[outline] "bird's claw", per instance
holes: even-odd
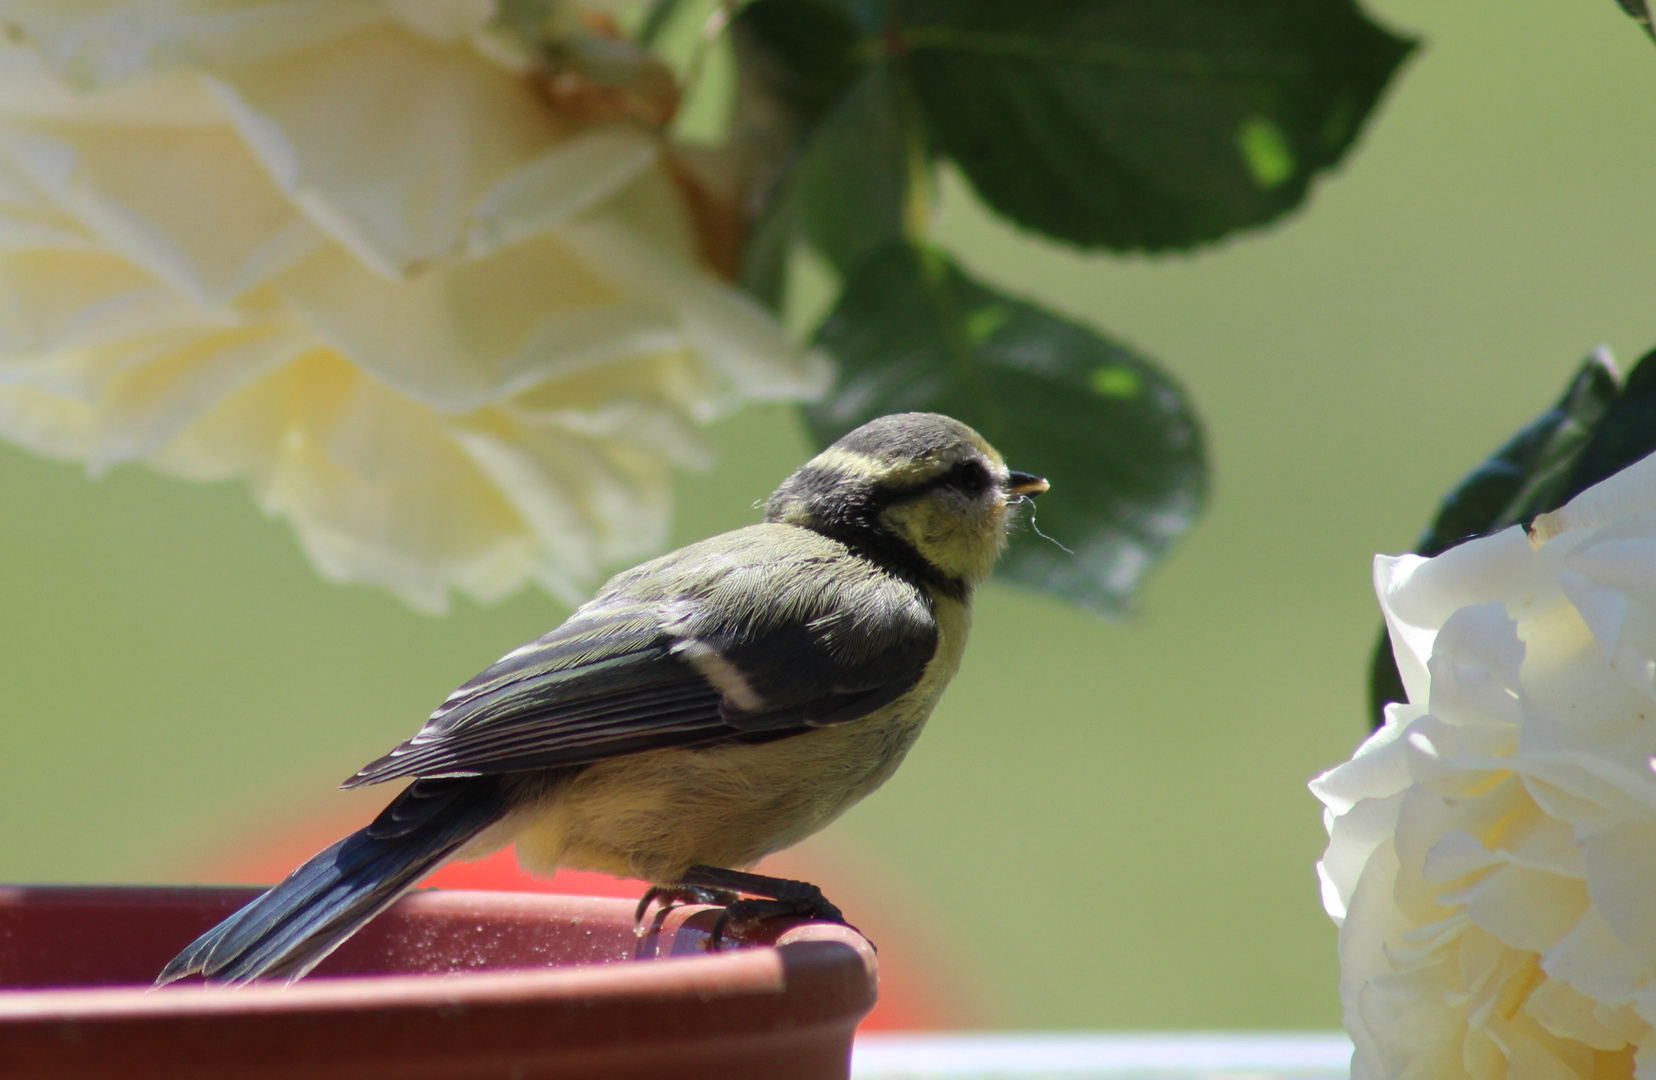
[[[808,882],[773,877],[697,863],[687,869],[676,886],[658,891],[695,890],[719,896],[724,907],[711,932],[709,949],[718,950],[731,924],[748,924],[776,917],[797,917],[848,925],[840,909],[826,899],[819,887]],[[640,917],[647,906],[649,895],[640,906]]]
[[[635,932],[643,935],[645,917],[653,903],[658,904],[664,911],[678,905],[694,904],[728,906],[738,902],[738,894],[727,890],[680,884],[672,886],[652,886],[644,894],[636,906],[634,916]]]
[[[798,881],[799,891],[789,890],[790,895],[776,898],[745,898],[726,904],[710,933],[710,949],[719,950],[729,926],[757,923],[766,919],[781,917],[797,917],[848,925],[840,909],[826,899],[816,886]]]

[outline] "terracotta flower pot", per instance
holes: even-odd
[[[789,920],[770,920],[716,952],[707,950],[717,908],[681,907],[656,915],[642,938],[635,933],[629,901],[548,895],[432,891],[411,895],[380,916],[300,983],[227,989],[181,984],[151,993],[146,985],[173,953],[256,893],[256,889],[90,888],[0,888],[0,1075],[9,1079],[259,1078],[443,1080],[463,1078],[718,1078],[809,1080],[847,1077],[852,1032],[875,1001],[875,971],[872,947],[848,927]]]

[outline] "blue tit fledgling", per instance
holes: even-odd
[[[740,872],[819,830],[886,780],[902,760],[959,664],[967,635],[970,599],[1005,545],[1011,504],[1047,490],[1046,480],[1007,469],[998,453],[970,428],[943,415],[912,413],[881,417],[846,435],[787,478],[767,503],[764,522],[696,543],[617,575],[560,627],[507,655],[449,696],[418,733],[344,782],[346,788],[398,779],[413,780],[370,825],[326,850],[185,949],[158,977],[162,984],[196,972],[217,983],[299,977],[420,879],[449,858],[474,858],[513,843],[525,869],[548,874],[565,867],[644,879],[663,888],[701,888],[770,898],[784,910],[839,919],[815,886]]]

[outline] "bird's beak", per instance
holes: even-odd
[[[1007,484],[1007,490],[1010,495],[1032,497],[1037,496],[1049,490],[1050,485],[1047,480],[1035,475],[1014,470],[1009,472]]]

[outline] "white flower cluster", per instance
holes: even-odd
[[[826,364],[798,350],[762,310],[703,271],[685,198],[656,134],[626,123],[560,115],[502,42],[489,0],[0,0],[0,164],[0,436],[99,469],[134,459],[195,479],[246,478],[263,507],[292,521],[309,556],[328,577],[382,584],[421,608],[442,608],[452,588],[489,600],[532,581],[575,601],[603,566],[649,555],[665,542],[671,465],[705,459],[697,425],[750,401],[810,398],[826,385]]]
[[[1389,707],[1385,724],[1351,760],[1313,782],[1325,806],[1331,843],[1319,867],[1327,910],[1339,924],[1344,1021],[1355,1042],[1354,1079],[1588,1080],[1656,1074],[1656,772],[1656,456],[1603,482],[1535,523],[1531,536],[1516,527],[1432,557],[1378,558],[1374,576],[1410,702]]]

